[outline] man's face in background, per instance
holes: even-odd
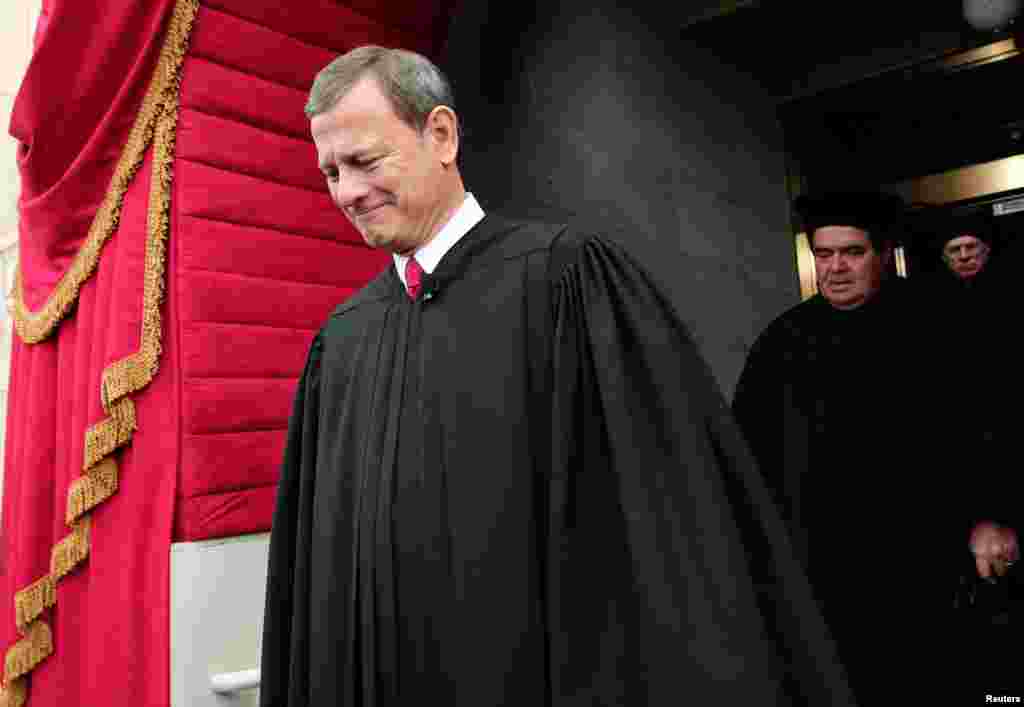
[[[833,307],[843,310],[854,309],[865,303],[879,291],[888,254],[876,251],[865,230],[849,226],[826,226],[814,230],[812,244],[818,287],[822,295]]]
[[[970,280],[983,270],[989,259],[990,251],[989,245],[972,234],[963,234],[948,241],[943,248],[943,259],[947,266],[956,277],[962,280]]]

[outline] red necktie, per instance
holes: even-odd
[[[413,256],[406,263],[405,274],[406,284],[408,293],[411,299],[415,301],[419,296],[422,284],[423,269]]]

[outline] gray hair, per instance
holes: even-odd
[[[400,119],[419,133],[424,129],[427,117],[434,108],[443,105],[455,110],[454,97],[450,84],[439,68],[426,58],[411,51],[369,45],[356,48],[336,58],[317,74],[304,111],[309,119],[331,110],[366,74],[372,76],[388,98]],[[461,125],[456,127],[461,134]]]

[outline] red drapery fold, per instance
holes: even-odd
[[[99,4],[66,0],[53,0],[45,7],[37,32],[35,50],[15,102],[9,132],[19,141],[19,169],[23,186],[19,200],[20,264],[24,302],[30,312],[39,312],[50,299],[87,238],[95,215],[105,198],[118,161],[153,73],[174,0],[157,0],[141,3],[130,0],[113,0]]]
[[[170,221],[170,184],[176,116],[177,76],[196,8],[195,0],[96,5],[52,0],[41,16],[34,55],[16,102],[10,131],[21,142],[20,259],[14,306],[16,337],[12,353],[12,385],[9,400],[3,526],[4,565],[0,574],[0,642],[4,656],[0,705],[22,705],[30,695],[34,704],[167,704],[169,549],[176,482],[176,385],[173,365],[157,375],[161,353],[174,356],[174,328],[163,330],[161,309]],[[139,416],[144,416],[151,431],[133,438]],[[116,492],[119,504],[105,504]]]

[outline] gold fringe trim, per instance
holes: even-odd
[[[56,581],[51,575],[48,574],[15,594],[16,623],[19,631],[24,631],[29,624],[40,616],[46,608],[53,606],[56,600]]]
[[[55,544],[51,552],[50,570],[48,574],[19,591],[15,595],[15,611],[17,628],[23,632],[48,608],[56,604],[56,583],[86,559],[89,553],[89,519],[86,515],[71,526],[71,532]]]
[[[41,308],[32,313],[24,301],[21,271],[17,269],[11,310],[17,333],[26,344],[39,343],[53,333],[61,319],[68,313],[76,301],[81,287],[95,272],[103,245],[117,229],[126,191],[142,162],[147,148],[152,141],[159,118],[168,106],[176,104],[180,70],[187,48],[187,42],[198,7],[198,0],[179,0],[174,9],[166,38],[152,79],[109,184],[104,198],[90,226],[88,234],[71,263]]]
[[[142,320],[139,351],[106,366],[102,375],[100,395],[107,417],[86,430],[82,475],[69,486],[65,519],[72,531],[52,548],[50,573],[17,593],[15,600],[18,624],[25,637],[7,650],[5,657],[5,685],[0,691],[0,707],[24,707],[29,693],[23,676],[53,652],[50,628],[39,618],[45,609],[56,605],[56,583],[88,558],[90,551],[90,511],[114,495],[118,486],[118,467],[111,454],[130,441],[137,426],[134,402],[127,396],[150,384],[158,369],[161,346],[162,323],[160,309],[165,287],[166,245],[169,230],[170,198],[181,68],[198,7],[198,0],[177,0],[157,67],[102,206],[95,218],[85,243],[44,307],[35,314],[25,309],[19,271],[16,282],[13,312],[18,333],[26,344],[37,343],[51,334],[76,301],[80,287],[96,269],[102,244],[116,229],[124,194],[151,143],[154,151],[153,173],[148,206]]]
[[[27,684],[25,678],[19,678],[9,682],[6,686],[0,688],[0,707],[23,707],[27,700]]]
[[[53,652],[52,634],[48,625],[42,621],[35,621],[28,628],[23,638],[7,651],[5,658],[5,680],[8,684],[26,674]]]
[[[112,458],[107,457],[94,467],[75,480],[70,486],[68,494],[66,514],[66,523],[70,524],[93,508],[109,498],[115,493],[118,487],[118,467]]]
[[[154,168],[152,178],[153,187],[148,205],[147,228],[148,235],[145,259],[146,263],[143,296],[144,303],[139,350],[132,354],[111,364],[104,370],[102,388],[104,404],[114,406],[129,400],[123,397],[147,386],[157,372],[161,350],[161,318],[159,306],[164,296],[166,240],[169,228],[170,194],[177,113],[176,106],[170,106],[160,118],[154,143]],[[134,413],[131,424],[134,430]]]
[[[90,521],[89,517],[85,516],[73,524],[71,533],[60,540],[52,549],[50,574],[56,582],[61,579],[87,558],[89,553]]]
[[[137,427],[134,403],[130,398],[123,398],[109,405],[108,412],[109,416],[86,430],[83,467],[83,471],[87,471],[120,447],[128,443]]]

